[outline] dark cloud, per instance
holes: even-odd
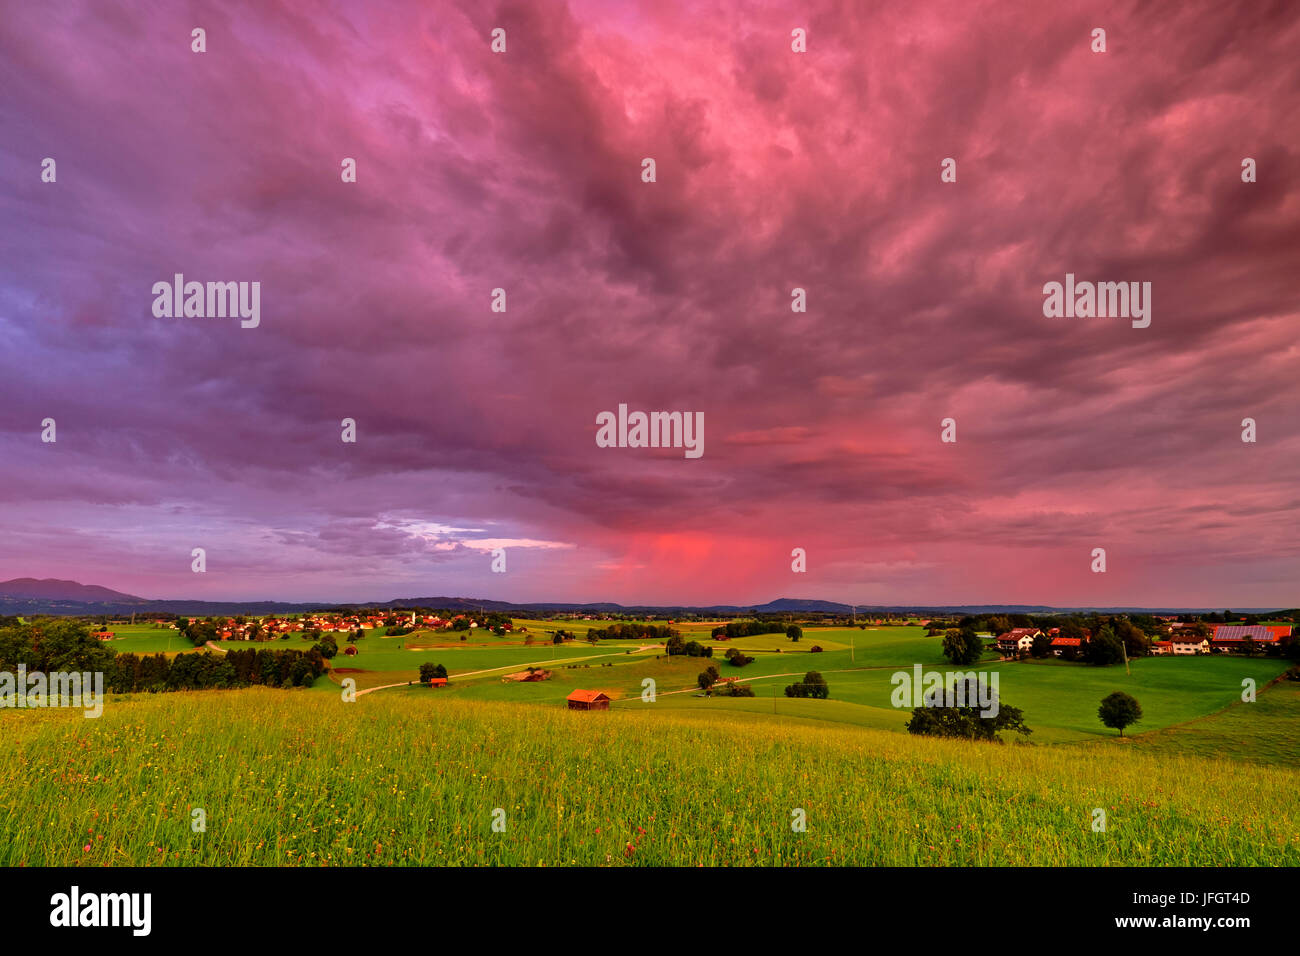
[[[1030,3],[816,4],[800,13],[725,4],[334,5],[309,18],[288,2],[156,11],[132,6],[10,7],[0,49],[3,114],[0,285],[0,535],[22,544],[0,555],[0,576],[50,573],[154,595],[196,593],[193,577],[171,571],[197,539],[225,549],[212,594],[365,597],[387,583],[519,598],[745,601],[792,593],[860,600],[1201,603],[1209,580],[1232,605],[1294,604],[1296,503],[1286,480],[1300,466],[1295,365],[1296,154],[1288,136],[1297,102],[1299,14],[1286,4],[1061,10]],[[705,412],[705,457],[595,448],[595,414],[618,406]],[[1082,279],[1151,281],[1155,314],[1148,330],[1117,320],[1044,319],[1041,286],[1069,272]],[[245,331],[232,319],[153,319],[150,286],[178,271],[195,280],[260,280],[262,327]],[[526,548],[505,582],[453,534],[441,550],[402,528],[419,522],[574,548]],[[1095,546],[1119,556],[1106,577],[1086,573]],[[790,577],[791,547],[809,548],[810,574]],[[58,185],[38,182],[42,157],[58,159]],[[208,54],[189,52],[192,26],[208,28]],[[58,445],[38,444],[44,417],[58,419]],[[939,421],[957,418],[958,444],[939,443]],[[487,35],[506,27],[509,54],[491,54]],[[808,54],[789,51],[795,25],[808,27]],[[358,183],[339,182],[342,157],[358,159]],[[1239,441],[1242,418],[1258,419],[1260,442]],[[1259,183],[1240,182],[1242,157],[1259,161]],[[1107,29],[1109,52],[1089,52],[1092,27]],[[338,440],[343,417],[358,421],[357,445]],[[789,311],[793,287],[807,289],[808,314]],[[956,184],[938,180],[945,156],[958,160]],[[495,287],[507,289],[508,312],[488,310]],[[656,158],[658,182],[640,182],[644,157]]]

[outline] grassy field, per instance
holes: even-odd
[[[921,662],[925,670],[956,671],[940,653],[940,638],[928,638],[917,627],[872,630],[814,629],[796,644],[774,634],[714,643],[715,658],[666,657],[660,648],[637,651],[635,642],[602,642],[594,648],[585,643],[538,650],[531,657],[520,648],[431,650],[427,658],[446,664],[453,681],[441,694],[460,699],[529,702],[564,707],[567,695],[576,688],[601,689],[624,707],[643,707],[640,696],[647,677],[656,683],[656,708],[717,713],[735,712],[789,716],[902,732],[910,712],[892,707],[893,675]],[[1063,743],[1113,736],[1096,718],[1098,702],[1113,690],[1124,690],[1140,700],[1145,716],[1131,731],[1139,734],[1177,725],[1219,711],[1240,699],[1243,679],[1249,677],[1260,687],[1286,669],[1279,659],[1218,656],[1146,658],[1132,662],[1130,674],[1121,666],[1099,668],[1050,660],[1003,663],[992,656],[973,669],[997,674],[1001,700],[1024,711],[1036,743]],[[696,675],[712,662],[723,676],[740,678],[755,689],[755,699],[705,699],[697,689]],[[831,686],[831,701],[804,701],[785,698],[782,690],[812,668],[824,674]],[[553,679],[536,683],[501,683],[502,673],[563,655],[572,658],[545,664]],[[360,688],[416,679],[415,666],[354,675]],[[756,660],[743,668],[734,668],[721,658],[727,647],[739,647]],[[384,667],[392,657],[362,655],[335,665],[345,667]],[[455,680],[456,675],[479,671],[499,661],[509,666]],[[809,653],[814,644],[825,648],[821,653]]]
[[[420,662],[443,663],[452,679],[469,673],[484,679],[499,680],[500,675],[521,669],[528,665],[560,666],[569,661],[601,657],[606,659],[625,655],[625,648],[613,645],[594,647],[586,643],[558,645],[541,644],[531,647],[511,645],[492,648],[474,644],[452,645],[440,648],[384,646],[363,640],[356,656],[345,656],[341,651],[331,662],[334,668],[346,668],[360,689],[417,679]]]
[[[1260,687],[1283,671],[1286,663],[1273,659],[1240,659],[1224,657],[1147,658],[1133,662],[1130,675],[1122,666],[1100,668],[1050,661],[980,664],[978,671],[998,674],[1000,700],[1023,710],[1035,742],[1052,743],[1115,735],[1097,719],[1097,707],[1103,697],[1118,689],[1139,699],[1145,716],[1130,732],[1141,733],[1189,721],[1240,701],[1243,677],[1251,677]],[[831,685],[832,702],[847,704],[830,719],[867,726],[901,729],[909,714],[890,706],[892,668],[837,673],[818,667]],[[748,709],[786,712],[793,702],[781,697],[781,690],[793,677],[753,681],[757,697],[764,702],[721,701],[726,704],[746,704]],[[958,670],[947,665],[927,665],[927,669]],[[691,706],[675,697],[667,701],[674,706]]]
[[[1251,704],[1239,703],[1219,713],[1193,720],[1178,726],[1136,738],[1133,749],[1171,754],[1182,754],[1284,766],[1300,770],[1300,683],[1282,680]]]
[[[775,864],[1300,865],[1300,770],[1184,755],[1180,742],[1059,747],[977,745],[750,714],[621,710],[593,713],[442,697],[429,690],[370,695],[351,704],[308,692],[254,689],[134,697],[113,703],[97,721],[60,711],[0,714],[10,757],[0,769],[0,865],[326,865],[330,864],[719,865]],[[207,832],[191,832],[191,809],[206,811]],[[1094,807],[1107,811],[1105,833],[1090,827]],[[790,827],[796,809],[806,812],[806,833]],[[505,832],[492,831],[495,809],[504,810]]]
[[[421,632],[391,637],[368,631],[355,657],[335,656],[333,673],[308,690],[249,689],[111,697],[98,720],[65,710],[0,710],[0,726],[11,757],[0,770],[0,865],[705,864],[1300,865],[1300,683],[1267,684],[1286,667],[1279,659],[1151,658],[1105,669],[1055,661],[999,662],[995,655],[969,669],[997,673],[1003,702],[1021,708],[1034,735],[994,745],[916,738],[903,731],[909,711],[890,705],[895,672],[955,670],[919,627],[810,628],[797,644],[778,634],[711,642],[709,624],[684,629],[684,636],[714,645],[715,658],[669,657],[653,642],[548,643],[557,627],[581,634],[599,622],[524,622],[538,642],[526,647],[520,634]],[[1099,699],[1119,688],[1140,699],[1145,716],[1123,741],[1096,720]],[[190,651],[178,634],[145,626],[118,628],[117,651]],[[709,663],[755,687],[756,698],[704,697],[695,677]],[[780,691],[812,668],[824,673],[832,692],[829,700],[788,699]],[[615,701],[608,713],[569,712],[564,699],[574,688],[604,689]],[[425,660],[445,665],[452,679],[445,689],[405,686]],[[530,664],[552,671],[547,681],[520,683],[501,680]],[[337,681],[345,676],[374,691],[345,704]],[[739,670],[722,659],[730,646],[756,658]],[[1242,682],[1249,677],[1261,688],[1256,703],[1241,703]],[[226,647],[304,648],[296,634],[287,641]],[[206,811],[208,831],[192,833],[190,811]],[[807,832],[790,829],[794,810],[807,812]],[[1092,811],[1107,812],[1106,832],[1092,831]],[[647,678],[657,689],[653,705],[640,699]],[[505,811],[506,831],[491,829],[497,808]]]
[[[197,650],[188,641],[176,631],[169,628],[156,628],[148,624],[137,625],[113,625],[109,629],[115,634],[115,638],[106,643],[118,653],[152,654],[157,653],[173,654]]]

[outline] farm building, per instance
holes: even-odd
[[[115,637],[115,633],[106,629],[104,630],[92,632],[91,636],[100,640],[110,640]]]
[[[1185,637],[1173,637],[1169,643],[1171,647],[1170,653],[1174,655],[1186,655],[1209,654],[1211,645],[1207,639],[1190,635]]]
[[[1028,651],[1033,645],[1034,639],[1042,634],[1042,631],[1036,628],[1015,628],[997,637],[997,645],[1000,652],[1007,653],[1016,653],[1020,651]]]
[[[1084,640],[1081,638],[1075,638],[1058,636],[1053,638],[1050,644],[1050,649],[1054,656],[1059,657],[1069,648],[1073,648],[1076,651],[1081,651]]]
[[[1290,626],[1275,626],[1255,625],[1251,626],[1233,625],[1216,626],[1211,643],[1217,650],[1233,652],[1240,649],[1247,638],[1253,639],[1259,646],[1275,646],[1281,639],[1290,635]]]
[[[607,695],[599,691],[577,689],[567,696],[568,708],[572,710],[608,710],[610,699]]]
[[[429,680],[429,685],[434,688],[443,687],[447,685],[448,681],[447,677],[434,677]]]

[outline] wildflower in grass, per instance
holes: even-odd
[[[83,852],[88,852],[92,849],[90,844],[86,844],[83,848]]]

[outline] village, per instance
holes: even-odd
[[[1177,655],[1195,655],[1217,653],[1257,655],[1278,649],[1292,634],[1292,625],[1208,625],[1202,622],[1181,622],[1174,618],[1165,618],[1168,635],[1167,639],[1147,641],[1146,653],[1152,656]],[[993,643],[1004,659],[1033,656],[1051,656],[1072,660],[1081,656],[1092,635],[1086,628],[1080,637],[1063,636],[1059,627],[1045,631],[1031,627],[1017,627],[998,635]]]
[[[211,623],[215,641],[269,641],[296,633],[362,635],[380,629],[389,637],[417,631],[460,631],[489,630],[498,637],[514,633],[527,634],[527,627],[498,612],[473,614],[411,610],[362,611],[305,613],[285,616],[185,617],[187,624]],[[1126,643],[1129,656],[1179,656],[1213,654],[1241,654],[1250,656],[1274,653],[1293,635],[1293,624],[1218,624],[1166,615],[1156,617],[1164,636]],[[987,647],[1006,659],[1051,656],[1069,661],[1083,658],[1094,636],[1089,628],[1074,624],[1065,628],[1021,626],[984,632]],[[112,627],[129,622],[104,620],[93,635],[103,641],[116,638]],[[944,623],[925,618],[906,622],[929,629],[932,636],[941,633]],[[176,619],[157,618],[140,622],[158,628],[181,629]],[[891,626],[895,621],[863,618],[857,626]],[[714,640],[729,640],[725,623],[712,628]],[[567,615],[563,617],[586,622],[604,619],[605,615]]]
[[[302,632],[340,633],[349,634],[359,631],[385,628],[390,635],[403,628],[410,630],[470,630],[482,627],[489,628],[500,634],[511,632],[515,627],[509,619],[489,621],[487,617],[476,618],[463,614],[446,617],[414,611],[395,614],[335,614],[327,613],[298,615],[281,618],[272,616],[261,618],[246,616],[209,618],[186,617],[188,625],[207,620],[214,625],[217,639],[225,641],[272,641],[276,636]],[[110,621],[92,634],[102,640],[112,640],[117,635],[109,629],[115,625],[126,626],[128,621]],[[173,630],[181,629],[176,620],[152,619],[141,623]]]

